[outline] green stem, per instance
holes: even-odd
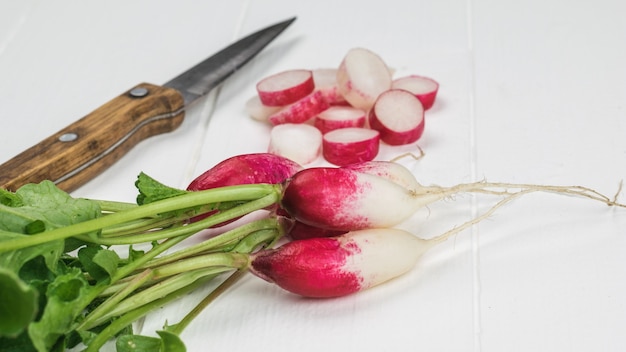
[[[128,210],[137,207],[138,205],[134,203],[123,202],[104,200],[90,199],[90,201],[97,202],[103,212],[116,212]]]
[[[212,253],[182,260],[154,269],[154,279],[158,280],[167,277],[203,268],[220,267],[224,267],[232,269],[239,269],[248,266],[248,256],[240,253]]]
[[[217,202],[254,200],[273,193],[278,200],[280,185],[258,184],[231,186],[189,193],[140,206],[134,208],[65,227],[47,231],[37,235],[22,237],[2,242],[0,246],[0,253],[15,250],[48,242],[67,238],[96,231],[130,221],[176,210],[184,209]]]
[[[223,293],[233,285],[247,273],[247,270],[237,270],[216,288],[212,291],[198,304],[178,323],[172,327],[170,331],[179,336],[187,326],[208,306]]]
[[[143,267],[154,267],[179,260],[183,258],[198,254],[210,250],[217,248],[226,244],[240,239],[256,231],[267,229],[276,229],[279,225],[279,221],[275,218],[265,218],[247,223],[202,242],[192,246],[176,251],[175,253],[152,260]]]
[[[264,197],[248,202],[213,215],[209,217],[187,225],[170,228],[137,235],[131,237],[98,239],[97,243],[103,245],[125,245],[150,242],[173,237],[184,236],[195,233],[213,226],[245,215],[257,210],[262,209],[276,202],[277,198],[276,194],[270,193]],[[84,240],[88,240],[86,237]],[[83,239],[82,235],[80,238]]]
[[[153,302],[193,283],[201,277],[209,275],[216,275],[234,269],[226,267],[212,267],[210,268],[204,268],[186,272],[172,277],[162,281],[132,296],[127,298],[119,303],[112,309],[105,314],[95,319],[89,319],[89,322],[84,325],[86,329],[90,329],[99,325],[114,317],[120,316],[132,310],[142,306],[149,305]]]
[[[87,318],[75,329],[78,330],[84,330],[85,325],[101,317],[116,306],[120,302],[127,297],[134,291],[150,280],[154,278],[154,270],[148,269],[138,275],[122,289],[117,292],[101,304],[89,314]]]
[[[141,307],[135,309],[125,314],[111,322],[111,324],[101,331],[89,344],[85,352],[96,352],[111,338],[120,331],[135,321],[149,313],[155,309],[163,306],[195,290],[215,277],[207,273],[206,275],[199,275],[199,278],[193,283],[167,295]]]

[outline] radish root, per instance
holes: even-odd
[[[506,196],[484,213],[448,231],[429,240],[435,245],[445,241],[451,237],[463,231],[489,217],[499,208],[519,197],[534,192],[546,192],[570,195],[579,196],[602,202],[609,206],[626,207],[626,204],[617,202],[617,198],[621,192],[623,184],[620,182],[617,192],[612,199],[601,193],[593,189],[581,186],[557,186],[522,184],[498,183],[491,183],[482,181],[477,183],[463,184],[441,190],[452,195],[461,192],[468,192],[481,193],[493,195],[502,195]],[[514,192],[511,191],[512,188],[521,189]]]

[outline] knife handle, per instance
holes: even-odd
[[[175,89],[142,83],[108,102],[89,114],[0,165],[0,187],[13,191],[25,184],[50,180],[56,183],[58,187],[68,192],[73,191],[106,169],[122,157],[139,142],[151,136],[175,130],[184,120],[184,100],[181,94]]]

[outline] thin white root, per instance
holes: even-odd
[[[417,150],[418,148],[419,154],[417,155],[411,152],[404,153],[397,156],[388,161],[393,162],[397,162],[397,161],[406,157],[410,157],[417,161],[418,160],[422,159],[425,155],[424,151],[422,149],[419,145],[416,145]]]
[[[590,188],[579,186],[551,186],[524,184],[494,183],[481,182],[467,184],[462,184],[442,190],[442,191],[451,195],[462,192],[484,193],[494,195],[504,195],[505,197],[481,215],[464,223],[463,224],[429,240],[434,244],[440,243],[491,216],[497,209],[523,195],[535,192],[550,192],[569,195],[579,196],[602,202],[609,206],[626,207],[626,205],[618,202],[617,199],[622,189],[622,182],[620,182],[619,187],[615,195],[612,199]],[[511,189],[518,189],[518,191],[511,191]],[[488,188],[496,188],[494,191]]]
[[[525,190],[510,194],[506,197],[501,200],[493,206],[487,211],[481,215],[464,223],[463,224],[448,231],[440,235],[429,240],[434,245],[445,241],[449,238],[463,231],[476,224],[489,217],[499,208],[510,202],[516,198],[529,193],[534,192],[534,190]]]

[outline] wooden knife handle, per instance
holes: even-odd
[[[69,193],[96,176],[122,157],[134,146],[145,138],[174,130],[181,124],[184,118],[184,100],[181,94],[175,89],[142,83],[103,105],[91,113],[54,134],[16,156],[0,166],[0,187],[13,191],[25,184],[50,180]]]

